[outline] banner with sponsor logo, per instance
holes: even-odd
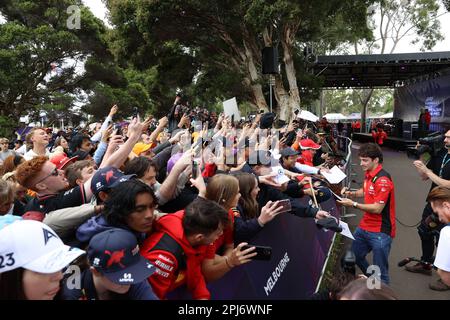
[[[320,277],[326,257],[330,247],[333,235],[332,231],[326,232],[317,228],[313,218],[301,218],[288,213],[282,213],[264,227],[250,243],[251,244],[272,247],[272,257],[270,261],[254,261],[239,267],[235,267],[222,278],[208,285],[212,300],[221,299],[229,300],[234,299],[306,299],[314,292]],[[331,198],[325,202],[321,203],[322,209],[328,211],[335,216],[339,215],[335,200]],[[169,299],[190,299],[190,295],[183,288],[169,294]],[[301,199],[306,205],[309,201],[309,197],[305,197]]]

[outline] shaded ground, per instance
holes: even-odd
[[[440,292],[434,291],[428,288],[429,283],[438,279],[436,272],[433,270],[433,276],[429,276],[407,272],[403,268],[397,267],[397,263],[406,257],[414,257],[421,258],[420,240],[416,227],[406,227],[397,222],[397,234],[392,246],[390,257],[390,270],[391,286],[401,299],[417,299],[450,300],[450,291]],[[425,199],[430,186],[430,182],[421,180],[417,172],[412,164],[412,160],[407,159],[405,152],[400,152],[387,148],[383,148],[384,161],[383,166],[392,176],[395,186],[396,208],[397,218],[404,224],[409,226],[417,224],[419,222],[425,203]],[[360,183],[363,181],[363,174],[359,164],[359,160],[357,156],[357,149],[352,150],[353,155],[354,171],[357,175],[353,178]],[[352,231],[356,227],[362,216],[362,211],[350,209],[347,213],[356,213],[356,217],[345,219],[350,225]],[[358,188],[357,184],[353,183],[351,188]],[[350,241],[346,241],[346,245],[350,245]],[[358,149],[358,143],[353,146]],[[371,258],[371,254],[369,254],[369,262]]]

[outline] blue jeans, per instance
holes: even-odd
[[[373,264],[380,268],[381,276],[381,281],[389,285],[389,270],[388,259],[392,243],[392,239],[388,234],[377,232],[370,232],[363,230],[358,227],[355,232],[354,235],[355,240],[353,241],[352,250],[354,252],[356,259],[356,263],[361,270],[368,276],[371,276],[367,272],[369,265],[366,259],[367,254],[373,250]]]

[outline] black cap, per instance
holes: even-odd
[[[87,253],[90,265],[99,271],[111,281],[117,284],[127,285],[128,284],[136,284],[146,280],[151,274],[153,274],[157,269],[146,259],[140,255],[139,248],[136,237],[130,232],[125,229],[114,228],[95,235],[90,241]]]
[[[113,188],[118,185],[118,184],[131,179],[137,175],[134,174],[126,175],[116,168],[108,166],[100,169],[96,171],[92,178],[91,183],[91,189],[94,195],[98,198],[98,194],[102,191],[106,191]]]
[[[260,128],[263,129],[267,129],[272,128],[275,117],[276,116],[275,113],[266,113],[262,115],[260,121]]]
[[[292,148],[290,147],[289,147],[282,149],[280,152],[280,153],[282,157],[286,157],[294,155],[299,155],[300,153]]]

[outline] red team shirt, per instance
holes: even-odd
[[[383,170],[381,164],[372,172],[368,173],[366,172],[364,184],[364,202],[367,204],[373,204],[375,203],[386,204],[381,214],[377,214],[365,212],[359,226],[362,229],[371,232],[382,232],[387,234],[393,238],[395,237],[396,228],[395,219],[395,206],[394,185],[390,177],[386,176],[387,172]]]

